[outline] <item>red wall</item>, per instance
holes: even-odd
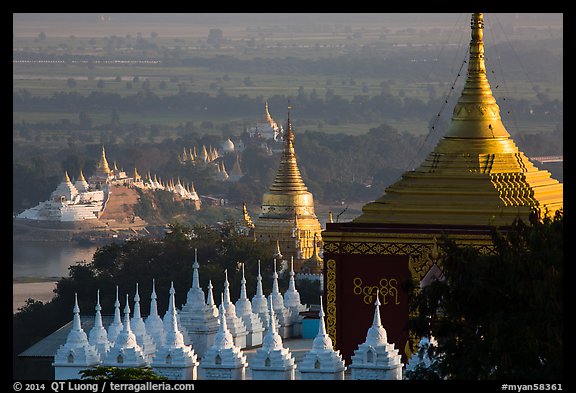
[[[408,337],[408,317],[409,313],[407,285],[411,278],[408,265],[408,255],[403,255],[341,255],[325,255],[325,260],[332,259],[336,260],[336,349],[340,350],[348,365],[355,349],[365,341],[367,332],[373,322],[375,307],[375,297],[376,289],[380,290],[380,312],[382,324],[387,331],[388,342],[394,344],[406,361],[404,350]]]

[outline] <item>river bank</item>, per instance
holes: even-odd
[[[57,281],[53,279],[48,281],[44,281],[45,279],[38,278],[43,281],[35,282],[22,282],[17,280],[13,280],[13,313],[17,313],[19,308],[25,305],[27,299],[31,298],[45,303],[51,300],[54,296],[54,291]]]

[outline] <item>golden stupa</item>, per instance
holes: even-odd
[[[315,214],[313,196],[308,190],[302,179],[297,163],[294,147],[294,136],[289,114],[284,135],[284,146],[276,176],[268,192],[263,195],[262,209],[260,214],[254,222],[254,233],[257,241],[266,241],[272,243],[278,242],[283,258],[288,261],[293,257],[295,271],[299,271],[302,262],[311,257],[314,252],[314,239],[316,234],[320,239],[322,229],[319,220]]]
[[[509,225],[516,217],[527,219],[533,208],[551,214],[563,207],[563,185],[550,177],[550,172],[536,168],[518,148],[503,125],[498,104],[493,96],[486,74],[484,55],[483,28],[483,14],[473,14],[467,78],[462,93],[454,109],[451,124],[445,136],[419,167],[403,174],[402,179],[387,188],[383,197],[363,207],[363,214],[354,222],[366,222],[416,224],[427,223],[434,224]]]
[[[103,145],[102,148],[101,157],[99,162],[96,167],[96,172],[103,175],[108,175],[111,171],[105,155],[105,149]]]
[[[527,222],[532,211],[551,215],[563,207],[563,184],[551,178],[550,172],[536,168],[518,148],[503,125],[499,109],[486,76],[483,35],[484,22],[483,14],[472,14],[467,78],[461,95],[454,109],[450,126],[445,135],[419,167],[403,174],[402,178],[387,188],[383,196],[364,206],[362,214],[351,222],[326,224],[326,230],[322,232],[326,310],[326,329],[334,344],[348,364],[358,343],[365,338],[365,326],[369,326],[377,289],[382,302],[381,311],[388,316],[383,322],[390,342],[395,344],[406,363],[417,346],[419,338],[411,336],[408,329],[409,311],[409,282],[418,282],[423,286],[442,275],[442,242],[445,235],[460,245],[473,247],[483,254],[495,253],[491,232],[495,226],[505,231],[517,217]]]

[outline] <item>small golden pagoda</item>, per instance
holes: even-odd
[[[112,172],[107,161],[104,146],[102,146],[102,150],[100,159],[96,166],[95,171],[91,177],[90,175],[89,183],[97,189],[100,189],[104,184],[108,182],[110,177],[112,176]]]
[[[284,133],[284,147],[275,179],[268,192],[263,195],[262,209],[260,214],[254,222],[254,233],[257,241],[264,241],[272,243],[278,242],[283,259],[288,260],[294,257],[294,271],[299,272],[302,262],[311,257],[314,251],[314,239],[315,233],[320,238],[322,229],[319,220],[315,214],[313,196],[307,189],[303,181],[297,164],[294,146],[294,135],[290,119],[289,111],[286,129]]]
[[[477,13],[472,15],[467,77],[462,93],[454,109],[450,126],[443,138],[419,167],[403,174],[401,179],[388,187],[382,197],[364,206],[360,216],[348,223],[328,223],[323,235],[324,278],[327,310],[327,331],[347,362],[356,346],[366,332],[357,326],[368,326],[371,308],[378,290],[382,301],[383,324],[387,331],[389,342],[395,343],[405,360],[411,356],[413,345],[419,338],[410,338],[408,330],[408,293],[403,287],[414,278],[423,285],[433,277],[441,274],[441,253],[438,243],[445,234],[458,243],[476,248],[482,253],[494,253],[489,230],[495,226],[504,230],[518,217],[526,221],[532,212],[552,215],[563,206],[563,185],[551,177],[549,172],[536,168],[518,148],[503,125],[499,109],[486,76],[483,35],[484,21],[483,14]]]
[[[105,153],[105,149],[103,145],[102,147],[101,157],[96,167],[96,173],[100,174],[101,175],[108,175],[111,171],[108,164]]]

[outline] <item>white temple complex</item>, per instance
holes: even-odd
[[[345,374],[347,369],[339,351],[334,350],[331,339],[326,331],[322,298],[320,302],[318,333],[312,341],[310,350],[299,354],[299,360],[285,343],[278,329],[276,310],[283,310],[274,306],[275,297],[278,304],[277,274],[273,274],[273,288],[267,299],[263,296],[260,271],[257,288],[256,303],[264,297],[268,311],[266,332],[262,338],[262,328],[255,330],[260,318],[252,307],[246,295],[246,280],[243,271],[240,295],[236,306],[231,302],[227,274],[217,317],[212,310],[215,305],[210,287],[206,303],[199,282],[197,253],[194,262],[192,285],[188,294],[186,303],[180,310],[176,307],[174,284],[170,286],[169,303],[163,321],[158,314],[154,279],[150,299],[150,314],[144,319],[140,312],[140,297],[137,285],[134,297],[134,311],[131,319],[128,293],[122,321],[120,316],[117,286],[114,308],[114,319],[106,332],[103,325],[100,302],[100,291],[97,291],[95,313],[89,340],[81,325],[77,297],[75,296],[74,316],[71,329],[64,344],[60,345],[54,356],[53,365],[56,379],[78,379],[81,371],[98,365],[118,367],[148,367],[171,380],[193,380],[197,379],[222,380],[292,380],[401,379],[403,365],[393,344],[387,342],[386,332],[381,323],[379,308],[380,303],[377,297],[373,322],[367,334],[366,341],[358,346],[349,367],[351,374]],[[245,350],[237,343],[229,327],[230,323],[245,326],[241,315],[247,315],[252,329],[245,329],[244,333],[257,331],[261,338],[259,343],[253,340],[249,348]],[[293,310],[309,308],[301,305],[299,295],[293,284],[289,284],[288,296],[284,298],[283,307],[287,302]],[[209,345],[205,335],[198,341],[198,329],[204,321],[217,330]],[[193,334],[182,324],[182,320],[195,329]],[[199,355],[195,348],[203,346],[203,354]],[[299,336],[288,336],[289,341]]]

